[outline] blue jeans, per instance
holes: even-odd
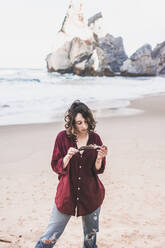
[[[71,216],[72,215],[67,215],[60,212],[58,210],[55,203],[53,209],[52,214],[45,233],[44,234],[37,243],[35,247],[36,248],[50,248],[54,247],[55,244],[63,232]],[[83,226],[84,238],[83,248],[99,248],[96,244],[96,234],[99,230],[99,220],[100,206],[99,208],[90,214],[86,215],[87,216],[82,216],[82,222]]]

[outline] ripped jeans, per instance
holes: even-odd
[[[50,219],[45,233],[44,234],[37,243],[35,247],[36,248],[50,248],[54,247],[55,244],[63,232],[71,216],[59,212],[55,204],[53,208],[52,214]],[[83,248],[99,248],[96,244],[96,234],[99,230],[99,219],[100,207],[90,214],[86,215],[87,216],[82,216],[82,222],[83,226],[84,238]]]

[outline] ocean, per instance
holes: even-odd
[[[141,111],[139,110],[128,108],[131,100],[143,97],[149,95],[157,95],[165,93],[165,77],[122,77],[118,76],[112,77],[82,77],[70,74],[48,73],[46,69],[24,69],[0,68],[0,125],[24,124],[33,123],[42,123],[62,121],[65,113],[68,108],[73,101],[78,99],[84,102],[93,110],[95,118],[100,117],[122,115],[128,115],[137,114]]]

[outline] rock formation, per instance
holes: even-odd
[[[121,66],[123,62],[127,57],[124,50],[122,38],[115,38],[112,36],[107,34],[105,37],[101,37],[102,33],[99,23],[102,18],[101,12],[95,15],[87,20],[84,19],[83,14],[83,6],[80,0],[75,0],[71,2],[61,28],[56,37],[53,52],[48,55],[46,59],[47,63],[47,67],[49,72],[53,72],[54,71],[62,73],[73,73],[84,76],[105,76],[111,76],[115,75],[115,72],[119,72]]]
[[[128,59],[127,59],[121,67],[120,69],[121,73],[121,75],[128,76],[155,76],[157,73],[157,68],[156,63],[152,57],[152,49],[150,45],[148,43],[140,48]]]
[[[151,45],[147,44],[138,49],[131,57],[124,62],[120,69],[121,73],[121,75],[126,76],[154,76],[158,75],[165,74],[165,42],[161,42],[163,43],[158,44],[154,50],[152,51]]]
[[[109,34],[108,34],[104,37],[99,39],[99,47],[105,52],[108,65],[110,65],[111,69],[115,72],[119,72],[120,70],[120,68],[125,60],[128,58],[125,52],[123,44],[123,41],[121,37],[118,37],[116,38]]]
[[[102,25],[103,17],[101,11],[87,20],[85,20],[83,13],[83,7],[82,0],[72,0],[60,29],[56,36],[53,51],[46,58],[48,72],[72,73],[83,76],[113,76],[117,74],[124,76],[154,76],[162,74],[165,74],[165,42],[159,43],[153,51],[149,44],[144,45],[137,50],[129,59],[124,50],[123,40],[120,36],[116,38],[109,34],[104,35]]]
[[[152,52],[152,57],[155,61],[157,65],[157,74],[165,74],[165,41],[157,45],[153,51]]]
[[[53,50],[53,52],[47,56],[46,60],[47,62],[47,67],[49,72],[58,71],[56,72],[66,73],[73,72],[73,56],[77,58],[91,55],[91,46],[93,46],[93,35],[90,29],[89,28],[87,23],[83,17],[82,5],[81,1],[77,0],[73,2],[72,2],[69,7],[66,15],[63,22],[62,26],[60,30],[57,34],[55,38],[55,42]],[[81,49],[78,49],[77,48],[73,46],[76,42],[76,37],[78,37],[77,42],[78,40],[77,45],[78,48],[80,44],[80,40],[84,41],[84,42],[89,40],[90,41],[90,45],[86,44],[87,50],[83,47],[81,42]],[[78,50],[78,53],[75,55],[73,51]],[[84,45],[85,47],[85,42]]]

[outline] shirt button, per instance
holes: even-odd
[[[82,166],[79,166],[80,169]]]
[[[78,200],[79,200],[78,196],[77,199]]]
[[[80,190],[80,187],[78,187],[78,190]]]
[[[80,180],[81,180],[81,177],[77,178]]]

